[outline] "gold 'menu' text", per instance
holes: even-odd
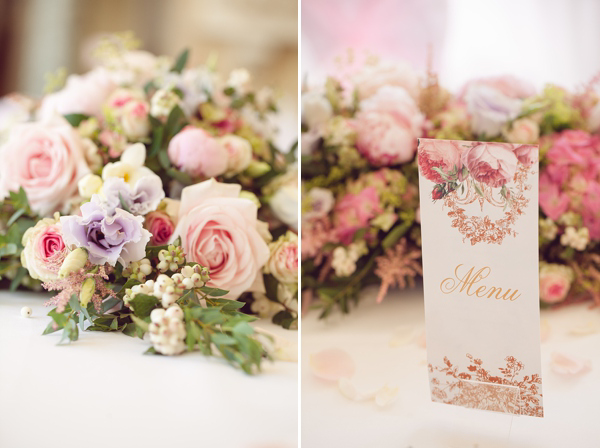
[[[497,286],[488,286],[479,283],[491,274],[491,268],[486,266],[477,270],[474,266],[467,270],[460,263],[454,270],[454,277],[449,277],[443,280],[440,285],[441,291],[445,294],[449,294],[457,291],[470,296],[493,298],[500,300],[516,301],[521,295],[517,289],[513,290],[509,288],[504,288]]]

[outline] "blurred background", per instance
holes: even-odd
[[[280,133],[277,144],[288,147],[297,137],[298,41],[298,2],[294,0],[0,0],[0,97],[15,90],[38,98],[43,92],[46,74],[64,66],[70,72],[82,73],[89,69],[87,54],[90,46],[101,34],[131,30],[142,42],[142,49],[161,55],[176,57],[183,48],[190,48],[189,66],[205,62],[211,53],[218,56],[218,70],[225,76],[233,69],[244,67],[253,75],[253,83],[256,87],[271,86],[275,92],[281,112],[279,119]]]
[[[549,82],[571,89],[589,80],[600,71],[600,1],[593,0],[315,0],[302,0],[302,76],[308,77],[309,83],[318,82],[335,68],[335,58],[346,53],[351,47],[358,57],[368,52],[390,61],[407,61],[421,73],[426,69],[428,48],[431,47],[432,67],[445,87],[455,91],[469,79],[486,76],[510,74],[529,81],[539,88]]]

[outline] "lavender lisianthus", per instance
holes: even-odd
[[[486,85],[475,84],[468,89],[465,96],[468,111],[471,116],[471,125],[472,131],[479,135],[483,135],[487,137],[492,137],[498,135],[506,124],[517,117],[521,110],[523,102],[521,99],[508,96],[501,91],[490,86]]]
[[[117,208],[127,208],[133,215],[145,215],[156,209],[165,195],[160,177],[156,176],[144,176],[137,181],[133,187],[128,184],[121,178],[115,177],[107,179],[104,183],[103,188],[104,198],[94,197],[93,202],[99,203],[105,207],[109,215],[113,214]]]
[[[94,201],[81,205],[81,216],[61,216],[63,238],[66,244],[84,248],[89,252],[89,262],[98,265],[103,265],[107,263],[114,267],[117,261],[126,267],[130,262],[141,260],[145,255],[145,248],[151,237],[150,232],[143,228],[143,218],[132,214],[120,208],[115,209],[113,215],[108,214],[106,209]]]

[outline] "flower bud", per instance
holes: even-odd
[[[77,271],[84,267],[88,259],[88,252],[82,248],[78,248],[73,251],[67,255],[58,273],[59,278],[63,278],[67,276],[72,273]]]
[[[272,169],[268,163],[255,160],[253,160],[245,171],[245,174],[253,178],[258,178],[270,171]]]
[[[239,195],[240,198],[247,199],[251,200],[257,207],[258,208],[262,207],[261,206],[260,200],[258,198],[255,194],[249,191],[243,190],[242,190]]]
[[[78,190],[80,195],[84,198],[91,198],[93,194],[99,193],[102,187],[103,183],[102,179],[98,175],[92,174],[88,174],[79,180],[78,185]]]
[[[88,304],[95,292],[96,288],[96,282],[94,278],[90,277],[83,282],[79,297],[81,306],[85,308]]]

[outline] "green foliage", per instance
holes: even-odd
[[[64,115],[64,117],[69,123],[72,126],[76,128],[85,120],[89,119],[91,117],[89,116],[84,114],[76,113],[74,114],[70,114]]]
[[[177,58],[172,68],[171,69],[172,72],[181,73],[183,69],[184,69],[187,62],[187,60],[189,56],[189,49],[184,49]]]

